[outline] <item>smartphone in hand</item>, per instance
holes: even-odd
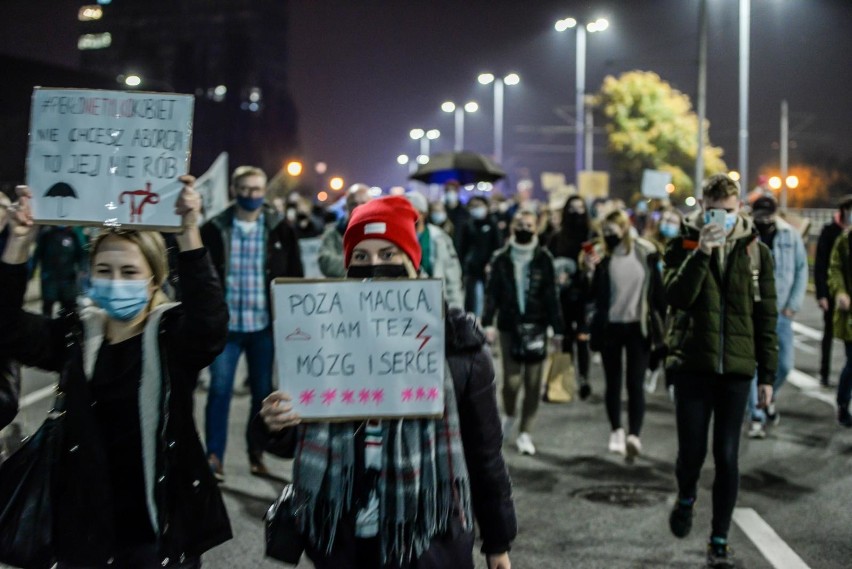
[[[710,209],[708,212],[709,219],[707,223],[709,225],[717,225],[723,232],[725,235],[725,221],[727,213],[725,209]]]

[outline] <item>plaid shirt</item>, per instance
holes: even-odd
[[[269,326],[270,320],[265,281],[265,246],[266,236],[264,228],[264,215],[261,214],[252,230],[247,234],[236,220],[233,225],[229,266],[226,282],[226,299],[230,314],[229,330],[235,332],[254,332],[262,330]]]

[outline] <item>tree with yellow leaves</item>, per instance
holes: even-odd
[[[643,169],[654,169],[671,173],[676,196],[683,197],[693,194],[694,186],[692,178],[697,154],[698,116],[693,112],[689,97],[674,88],[655,73],[646,71],[630,71],[617,77],[607,76],[594,101],[605,117],[608,136],[608,149],[613,165],[612,177],[614,189],[623,195],[631,195],[640,189]],[[706,175],[727,171],[721,148],[710,145],[707,133],[710,122],[704,121],[704,167]]]

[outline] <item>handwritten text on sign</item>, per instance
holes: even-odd
[[[282,388],[293,396],[294,410],[306,419],[324,419],[374,417],[435,416],[443,413],[443,385],[445,365],[442,285],[440,280],[362,281],[323,280],[319,281],[277,281],[273,286],[275,313],[274,328],[278,370]]]
[[[33,92],[27,165],[27,182],[34,194],[33,207],[36,220],[116,226],[128,225],[169,228],[179,228],[181,221],[174,213],[174,204],[181,189],[177,177],[187,173],[191,149],[193,97],[188,95],[131,92],[36,88]]]

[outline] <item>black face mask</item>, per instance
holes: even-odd
[[[529,244],[533,238],[533,232],[528,230],[521,229],[514,231],[514,235],[516,243],[523,245]]]
[[[347,278],[354,279],[363,279],[384,278],[397,279],[410,277],[404,264],[384,264],[382,265],[354,265],[349,267],[347,271]]]
[[[616,235],[605,235],[604,240],[607,246],[610,251],[614,250],[621,242],[622,238]]]

